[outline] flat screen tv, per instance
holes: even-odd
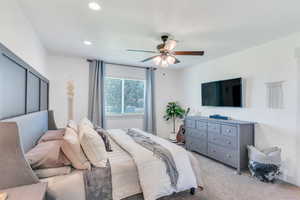
[[[212,82],[204,83],[202,85],[202,106],[212,106],[233,107],[242,107],[242,78],[238,78],[234,79],[226,80]]]

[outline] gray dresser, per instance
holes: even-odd
[[[232,167],[236,168],[238,173],[243,169],[247,168],[248,162],[247,149],[247,145],[254,145],[254,135],[255,123],[251,122],[231,120],[223,120],[213,119],[205,117],[195,116],[190,116],[185,119],[185,125],[186,131],[185,135],[186,139],[186,148],[189,150],[194,151],[214,159]]]

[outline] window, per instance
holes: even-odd
[[[144,112],[145,81],[143,80],[122,79],[118,78],[106,77],[105,80],[104,92],[105,98],[105,110],[108,115],[129,114],[143,114]]]

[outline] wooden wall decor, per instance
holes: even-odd
[[[75,90],[74,81],[68,81],[67,84],[67,90],[68,106],[68,120],[74,120],[74,100]]]

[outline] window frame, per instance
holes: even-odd
[[[122,84],[121,95],[121,113],[110,113],[106,112],[106,101],[105,104],[105,115],[110,118],[129,117],[139,117],[144,116],[145,107],[146,89],[146,80],[144,79],[132,78],[128,78],[113,76],[106,76],[105,79],[114,79],[121,80]],[[143,95],[144,101],[144,109],[142,113],[125,113],[124,110],[125,110],[124,105],[124,98],[125,100],[124,91],[124,86],[125,80],[134,81],[140,81],[144,83],[144,97]],[[105,98],[105,92],[104,94],[104,100]],[[105,80],[104,83],[105,85]]]

